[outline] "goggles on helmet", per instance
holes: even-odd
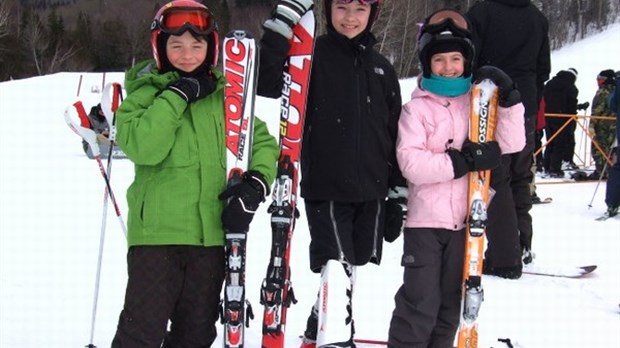
[[[215,28],[215,22],[208,10],[201,8],[193,8],[173,7],[161,13],[163,14],[159,17],[154,19],[151,28],[151,30],[158,28],[165,33],[173,35],[179,35],[189,29],[198,35],[206,35],[211,33]]]
[[[448,9],[440,10],[432,14],[427,20],[423,27],[423,31],[429,33],[437,33],[449,28],[449,30],[460,36],[465,37],[469,36],[469,25],[467,20],[459,11]]]
[[[372,5],[378,2],[378,0],[335,0],[334,2],[337,4],[348,4],[353,2],[354,1],[358,1],[360,4],[365,5]]]

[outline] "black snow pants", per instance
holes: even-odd
[[[157,348],[161,347],[168,348],[209,348],[217,336],[215,324],[218,318],[220,294],[224,278],[225,259],[223,247],[181,246],[134,246],[129,249],[127,259],[129,277],[126,290],[124,307],[120,315],[117,331],[112,343],[112,348]],[[170,321],[170,332],[166,333],[168,321]]]
[[[336,260],[349,263],[355,266],[360,266],[370,262],[379,264],[381,259],[385,215],[384,200],[375,200],[356,203],[328,201],[315,201],[305,200],[305,206],[311,238],[310,249],[310,267],[313,272],[319,273],[328,260]]]
[[[512,161],[517,155],[502,155],[502,165],[492,171],[491,178],[491,186],[495,193],[488,207],[488,223],[486,233],[488,243],[485,253],[485,263],[492,267],[512,267],[521,264],[521,246],[517,215],[516,203],[511,185],[511,167],[515,165]],[[528,181],[527,188],[528,198],[531,206],[530,184]],[[528,163],[531,165],[532,158],[531,153]],[[531,176],[531,166],[528,170]]]
[[[442,229],[420,228],[406,228],[404,234],[404,248],[402,260],[404,268],[404,282],[395,295],[395,308],[393,312],[389,330],[388,348],[452,348],[459,322],[465,242],[465,230],[455,231]]]

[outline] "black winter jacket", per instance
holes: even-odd
[[[576,114],[577,110],[576,108],[578,100],[578,90],[575,85],[576,77],[571,73],[567,71],[560,71],[546,84],[544,89],[545,107],[545,113]],[[566,118],[556,117],[546,117],[546,123],[553,125],[562,125],[566,120]]]
[[[532,118],[532,126],[535,126],[535,117],[545,81],[548,80],[551,68],[548,32],[548,22],[544,15],[528,0],[486,0],[475,3],[466,14],[471,22],[476,56],[476,66],[491,65],[498,67],[503,70],[514,80],[521,95],[525,110],[526,119]]]
[[[372,47],[377,40],[368,32],[361,35],[361,40],[351,40],[329,29],[327,33],[316,40],[302,147],[302,158],[301,195],[308,200],[331,200],[343,202],[360,202],[385,198],[389,186],[404,186],[405,182],[396,163],[395,148],[398,122],[402,105],[398,78],[391,64]],[[258,88],[258,95],[279,98],[282,86],[282,70],[289,46],[288,40],[266,28],[261,43],[261,59]]]

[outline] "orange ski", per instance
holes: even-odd
[[[467,218],[463,282],[463,292],[461,306],[461,312],[457,348],[478,348],[478,330],[477,319],[480,306],[483,300],[483,291],[481,282],[485,232],[487,223],[487,208],[490,196],[490,170],[469,173],[469,185],[468,200],[469,214]],[[483,143],[494,139],[499,93],[497,86],[487,78],[473,86],[471,95],[470,128],[469,139],[475,143]]]

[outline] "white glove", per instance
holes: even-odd
[[[299,21],[303,15],[313,7],[313,0],[280,0],[277,5],[273,14],[273,17],[264,23],[264,27],[282,35],[288,39],[292,38],[293,33],[292,29]]]

